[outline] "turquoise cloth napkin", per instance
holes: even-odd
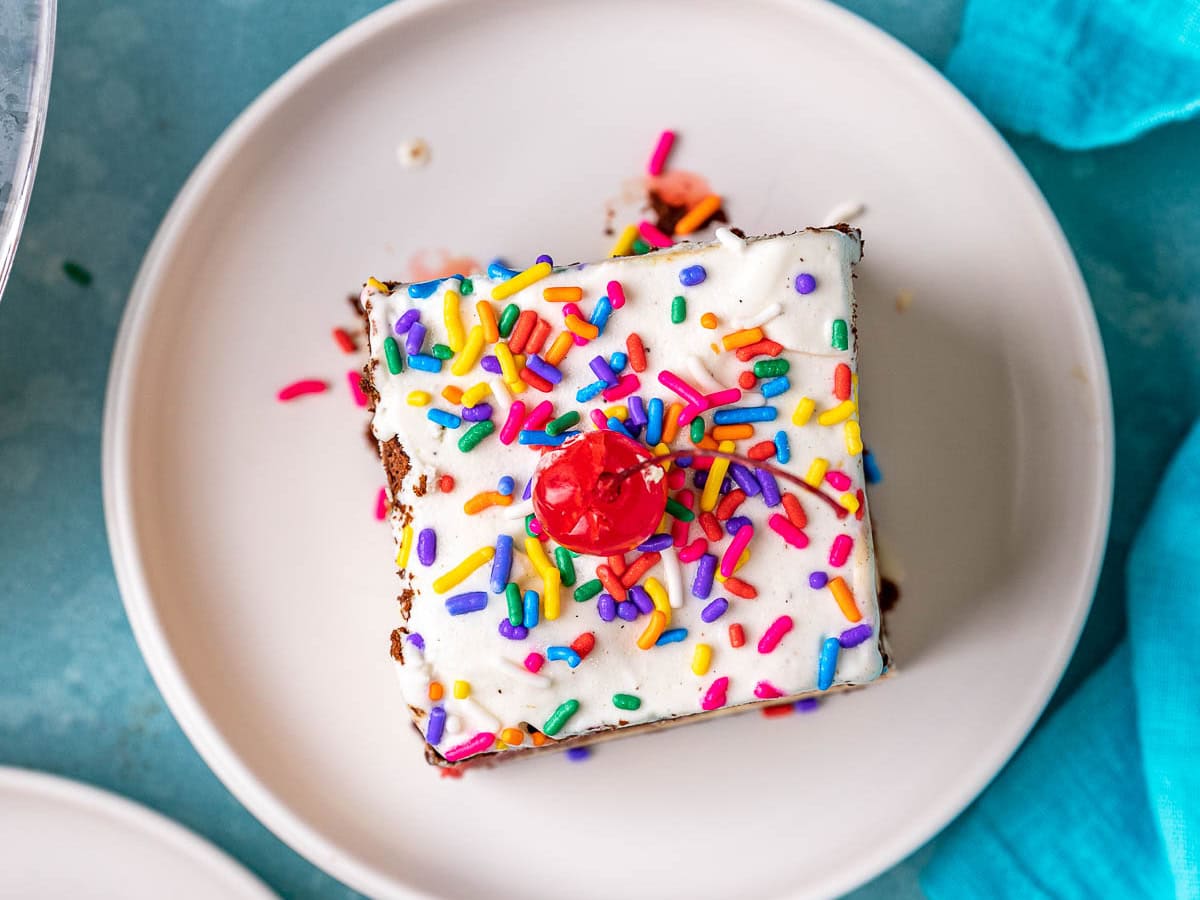
[[[1200,111],[1200,4],[1193,0],[1025,0],[969,0],[963,19],[960,40],[947,63],[946,73],[992,121],[1022,133],[1033,134],[1067,149],[1087,149],[1128,140],[1153,127]]]
[[[930,898],[1088,898],[1099,897],[1200,898],[1200,607],[1200,426],[1197,422],[1169,468],[1129,558],[1126,576],[1129,636],[1102,667],[1034,735],[991,788],[945,834],[921,878]]]

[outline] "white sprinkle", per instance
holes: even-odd
[[[516,503],[510,506],[502,508],[502,516],[507,519],[522,519],[533,513],[533,504],[531,499]]]
[[[498,376],[489,380],[489,385],[491,389],[491,393],[500,414],[501,418],[507,418],[511,406],[512,398],[510,393],[502,378]]]
[[[722,385],[718,382],[700,358],[692,354],[687,360],[686,365],[689,373],[705,393],[712,393],[723,389]]]
[[[506,671],[519,673],[520,677],[530,683],[542,688],[548,688],[552,686],[552,679],[545,675],[533,672],[528,669],[521,663],[502,656],[498,660],[502,664],[501,668]]]
[[[482,732],[498,733],[501,726],[500,720],[493,715],[472,698],[468,697],[463,699],[451,699],[447,702],[452,705],[462,713],[463,717],[467,719],[475,733]]]
[[[673,546],[668,548],[660,555],[664,570],[669,606],[676,609],[683,606],[684,599],[681,568],[676,550]]]
[[[715,230],[714,235],[717,241],[726,248],[739,251],[745,249],[746,241],[735,234],[728,227],[720,227]]]
[[[844,223],[851,223],[861,217],[866,211],[866,207],[862,202],[850,201],[836,206],[826,213],[822,221],[828,225]]]
[[[426,165],[430,160],[431,152],[428,143],[420,137],[402,141],[397,147],[396,154],[398,160],[403,167],[408,168],[420,167]]]
[[[762,326],[781,315],[783,311],[782,305],[777,302],[773,302],[765,307],[753,316],[746,319],[739,319],[735,324],[738,329],[744,329]]]

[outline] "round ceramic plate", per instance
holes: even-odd
[[[346,882],[376,896],[481,896],[500,885],[575,896],[808,897],[848,890],[903,857],[956,815],[999,769],[1033,724],[1061,674],[1089,605],[1105,535],[1111,486],[1111,418],[1106,372],[1086,291],[1054,217],[1014,156],[971,106],[916,56],[849,14],[816,2],[431,2],[410,1],[381,11],[325,44],[263,95],[224,135],[185,186],[148,253],[129,303],[109,382],[104,445],[105,499],[114,558],[133,628],[161,689],[198,750],[240,799],[284,840]],[[786,720],[750,715],[604,745],[583,765],[556,756],[444,781],[427,768],[392,673],[387,637],[398,621],[390,534],[372,515],[382,472],[363,440],[364,412],[351,402],[345,373],[361,363],[337,350],[329,330],[353,322],[345,297],[369,276],[404,277],[419,251],[451,250],[476,257],[585,259],[606,254],[605,202],[637,175],[664,126],[681,133],[671,166],[704,173],[749,233],[817,225],[835,205],[861,199],[867,258],[859,271],[864,430],[885,472],[871,499],[879,530],[905,573],[901,604],[889,623],[899,672],[887,682]],[[299,377],[329,378],[333,392],[279,405],[275,390]],[[421,137],[432,151],[425,167],[400,166],[397,145]]]
[[[157,900],[166,896],[178,900],[265,900],[274,896],[253,876],[220,851],[181,826],[141,806],[110,793],[69,780],[20,769],[0,768],[0,845],[5,863],[0,867],[0,897],[31,900],[85,897],[95,900]]]

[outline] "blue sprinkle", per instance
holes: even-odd
[[[435,706],[430,710],[426,732],[426,741],[431,745],[435,746],[439,744],[443,737],[446,719],[446,712],[444,706]]]
[[[518,434],[518,443],[522,445],[535,446],[559,446],[566,440],[567,434],[562,434],[553,436],[548,434],[543,430],[520,430]]]
[[[578,389],[576,393],[576,401],[580,403],[588,402],[597,396],[608,386],[605,381],[601,380]]]
[[[793,706],[794,710],[798,713],[805,714],[815,712],[820,704],[819,698],[811,697],[807,697],[796,701]]]
[[[617,608],[615,600],[609,593],[601,593],[597,601],[597,612],[602,621],[609,622],[613,621],[617,615]]]
[[[491,261],[487,268],[487,273],[488,277],[494,280],[506,281],[519,274],[516,270],[509,268],[503,263],[501,259],[498,258]]]
[[[486,608],[488,601],[487,593],[482,591],[476,591],[455,595],[445,600],[445,606],[450,615],[455,616],[481,611]]]
[[[637,395],[633,395],[627,400],[628,418],[628,423],[639,427],[647,424],[648,419],[644,402],[641,397]]]
[[[789,463],[791,456],[790,445],[787,433],[783,430],[779,430],[773,438],[776,450],[776,459],[779,464],[783,465]]]
[[[486,371],[492,374],[502,374],[502,370],[499,362],[496,356],[490,354],[485,356],[481,360],[481,367]]]
[[[619,374],[624,370],[628,363],[628,359],[627,354],[621,351],[616,351],[611,356],[609,360],[609,364],[613,371]]]
[[[754,474],[760,485],[764,504],[769,508],[773,508],[781,503],[781,494],[776,480],[773,474],[764,469],[757,469]]]
[[[786,376],[778,376],[762,383],[760,387],[762,396],[769,399],[776,397],[787,392],[791,387],[790,379]]]
[[[834,681],[840,646],[838,638],[831,637],[825,639],[822,643],[818,666],[818,676],[817,685],[819,690],[824,691],[829,689]]]
[[[654,534],[636,548],[642,552],[660,552],[672,546],[673,540],[672,535],[667,533]]]
[[[729,468],[729,472],[730,476],[742,491],[749,497],[757,496],[761,491],[761,487],[754,475],[749,469],[738,463],[732,463]]]
[[[447,411],[435,408],[431,408],[427,410],[427,418],[436,424],[449,429],[456,429],[460,427],[462,422],[460,417]]]
[[[655,646],[661,646],[682,641],[686,639],[689,631],[685,628],[672,628],[664,631],[656,642]]]
[[[700,265],[694,265],[685,268],[679,272],[679,280],[682,285],[690,287],[698,285],[702,283],[706,280],[707,274],[705,268]]]
[[[408,332],[405,342],[405,349],[407,354],[412,355],[420,353],[427,333],[425,326],[418,321],[413,323]]]
[[[733,516],[725,522],[725,527],[728,534],[733,535],[737,533],[743,526],[753,524],[751,519],[745,516]]]
[[[589,367],[599,380],[608,385],[616,385],[619,380],[617,375],[609,364],[602,355],[596,355],[589,362]],[[577,400],[582,401],[591,397],[582,398],[578,395],[589,388],[583,388],[577,395]]]
[[[625,621],[632,621],[636,620],[639,614],[638,608],[633,602],[626,600],[617,604],[616,611],[618,617]]]
[[[851,648],[863,643],[872,635],[873,631],[872,626],[868,623],[862,623],[846,630],[840,634],[838,640],[841,647],[846,648]]]
[[[515,490],[515,479],[509,475],[504,475],[498,480],[497,489],[498,493],[504,496],[511,496]]]
[[[628,591],[629,598],[641,613],[648,614],[654,611],[654,603],[646,589],[640,585],[633,585]]]
[[[607,297],[601,297],[594,306],[588,321],[597,328],[600,334],[603,334],[606,325],[613,311],[611,304]]]
[[[800,294],[805,295],[813,292],[816,287],[816,281],[813,275],[806,273],[802,273],[797,275],[794,281],[795,290]]]
[[[820,571],[814,571],[809,576],[809,584],[812,589],[818,590],[824,588],[827,584],[829,579],[827,573]]]
[[[774,421],[778,415],[778,410],[772,406],[755,406],[751,407],[728,407],[717,410],[714,414],[713,420],[715,425],[726,425],[770,421]]]
[[[428,281],[410,284],[408,285],[407,290],[410,297],[416,299],[426,299],[431,296],[438,287],[445,279],[440,278]]]
[[[421,651],[424,651],[425,647],[425,643],[423,637],[420,633],[414,632],[409,634],[407,638],[408,642]]]
[[[576,762],[581,762],[587,760],[591,754],[591,748],[586,747],[571,747],[566,750],[566,757],[569,761]]]
[[[693,456],[682,456],[675,459],[675,465],[680,468],[687,468],[691,466],[694,460]]]
[[[511,575],[511,570],[513,558],[513,539],[510,535],[502,534],[497,537],[491,570],[489,586],[494,594],[503,594]]]
[[[701,612],[702,621],[706,623],[712,623],[722,616],[727,610],[729,606],[728,600],[718,597],[705,606]]]
[[[404,335],[412,326],[416,322],[420,320],[420,311],[416,309],[409,309],[402,314],[396,322],[394,326],[395,335]]]
[[[523,622],[525,627],[531,629],[537,626],[539,621],[540,603],[540,598],[537,592],[532,590],[527,590],[524,595],[524,609]]]
[[[652,398],[647,405],[647,419],[645,440],[648,445],[654,446],[661,442],[663,429],[664,409],[664,402],[658,398]]]
[[[607,425],[609,429],[632,439],[633,436],[620,420],[615,417],[610,417],[607,421]]]
[[[431,355],[423,354],[414,354],[409,356],[407,360],[408,364],[411,369],[433,373],[439,373],[443,365],[443,361]]]
[[[522,495],[522,500],[529,500],[531,497],[532,483],[532,479],[529,479],[526,483]]]
[[[710,553],[705,553],[699,559],[691,590],[693,595],[699,599],[707,599],[711,593],[717,565],[717,557]]]
[[[580,664],[581,659],[577,652],[571,648],[566,646],[555,645],[546,648],[545,654],[547,659],[553,661],[566,661],[571,669],[576,667]]]
[[[863,455],[863,463],[865,479],[868,484],[872,484],[881,482],[883,477],[873,453],[869,450],[864,450]]]

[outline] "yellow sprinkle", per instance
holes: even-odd
[[[857,512],[860,505],[856,495],[848,492],[841,495],[839,501],[843,507],[853,514]]]
[[[405,525],[402,530],[402,535],[396,558],[396,564],[398,568],[402,570],[406,568],[409,560],[413,542],[413,530],[411,525]]]
[[[691,667],[692,672],[698,676],[702,676],[706,674],[709,669],[712,658],[712,647],[704,643],[697,643],[694,649]]]
[[[518,746],[522,744],[524,740],[524,732],[517,728],[510,727],[502,730],[500,734],[500,740],[505,744],[511,746]]]
[[[524,392],[528,389],[528,385],[519,379],[514,382],[505,382],[506,386],[513,395],[516,395]]]
[[[706,329],[715,329],[718,324],[718,320],[715,314],[711,312],[705,312],[700,319],[700,324]]]
[[[519,371],[525,367],[526,361],[526,355],[522,354],[516,354],[514,357],[514,362],[517,369]]]
[[[452,374],[459,376],[465,375],[475,366],[482,354],[484,343],[484,335],[482,326],[477,325],[472,327],[465,344],[453,363],[451,369]]]
[[[859,422],[854,420],[850,420],[845,423],[844,428],[845,443],[847,452],[853,456],[863,453],[864,446],[861,437],[861,428]]]
[[[458,405],[461,403],[464,391],[456,385],[447,385],[441,392],[441,396],[446,400],[453,405]]]
[[[508,383],[519,381],[519,371],[516,366],[514,358],[509,347],[506,343],[501,342],[496,344],[494,351],[501,369],[503,379]]]
[[[727,458],[718,457],[713,460],[700,500],[700,510],[705,511],[712,511],[718,502],[720,488],[729,469],[730,462]],[[736,444],[731,441],[721,441],[716,449],[726,453],[732,453]]]
[[[484,333],[486,343],[494,343],[499,340],[498,322],[493,308],[490,302],[480,299],[476,305],[477,314]]]
[[[743,551],[734,567],[735,574],[748,563],[751,557],[750,549],[746,547]],[[718,570],[715,574],[715,579],[722,584],[728,579]]]
[[[631,224],[626,226],[620,234],[609,255],[611,257],[616,257],[628,255],[631,252],[633,244],[639,234],[636,226]]]
[[[652,450],[654,456],[659,457],[667,455],[671,452],[666,443],[659,442]],[[669,473],[673,460],[667,459],[662,464],[662,470]]]
[[[472,407],[479,404],[491,394],[491,386],[486,382],[480,382],[464,392],[461,398],[462,405],[468,407]]]
[[[444,695],[444,686],[439,682],[435,681],[431,681],[428,690],[428,698],[432,701],[438,701],[442,699]]]
[[[627,406],[623,404],[618,404],[607,407],[603,411],[606,418],[614,417],[623,423],[627,420],[629,413]]]
[[[549,559],[539,539],[535,537],[527,536],[525,540],[526,553],[537,572],[545,579],[548,570],[558,571],[556,567]]]
[[[542,572],[543,584],[542,611],[544,618],[549,621],[558,620],[561,610],[561,575],[557,567],[552,567]]]
[[[390,294],[389,288],[379,280],[371,276],[368,280],[368,285],[376,291],[385,294]]]
[[[566,356],[573,344],[573,338],[571,333],[564,331],[557,336],[551,344],[544,356],[545,361],[554,366],[558,366]]]
[[[547,261],[536,264],[506,281],[500,283],[492,288],[492,300],[502,300],[548,276],[552,271],[552,267]]]
[[[851,400],[847,400],[840,403],[836,406],[821,413],[818,417],[818,423],[822,426],[828,426],[842,423],[848,419],[856,410],[856,404]]]
[[[443,302],[443,315],[448,337],[447,342],[451,349],[456,353],[462,350],[465,342],[464,329],[459,310],[459,294],[453,290],[447,290]]]
[[[854,596],[849,587],[840,575],[828,581],[828,586],[844,616],[852,623],[861,621],[862,616],[857,607]]]
[[[649,621],[645,629],[636,642],[638,647],[643,650],[647,650],[654,646],[666,627],[666,617],[661,611],[656,609],[650,615]]]
[[[829,460],[819,457],[815,457],[812,462],[803,480],[812,487],[816,488],[820,486],[829,468]]]
[[[683,404],[678,402],[674,402],[669,405],[665,415],[662,437],[664,443],[671,444],[677,436],[679,428],[678,420],[684,408]]]
[[[809,421],[815,409],[815,401],[808,397],[802,397],[798,403],[792,417],[793,424],[797,426],[803,426]]]
[[[762,340],[764,336],[762,329],[758,327],[754,327],[733,332],[722,337],[722,344],[725,350],[735,350]]]
[[[491,561],[495,552],[493,547],[487,546],[480,548],[469,555],[455,567],[433,581],[433,590],[439,594],[444,593],[462,582],[477,569]],[[406,526],[406,530],[411,531],[411,526]]]
[[[453,696],[457,699],[465,699],[469,696],[470,690],[470,686],[468,682],[463,680],[455,680],[452,689]]]
[[[432,395],[428,392],[421,390],[414,390],[409,392],[406,398],[408,405],[421,407],[426,406],[432,401]]]
[[[644,583],[644,588],[649,595],[656,609],[662,612],[666,618],[668,625],[671,618],[671,610],[668,593],[662,584],[658,580],[653,577],[648,577]]]
[[[599,331],[596,326],[582,319],[576,315],[572,314],[565,317],[565,326],[573,333],[588,340],[593,340],[598,337]]]

